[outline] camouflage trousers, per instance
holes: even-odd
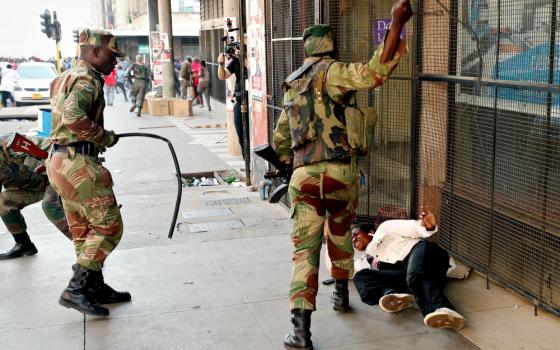
[[[133,83],[133,84],[130,90],[130,91],[131,102],[137,106],[141,110],[144,102],[144,98],[146,91],[146,83],[142,80],[138,80]]]
[[[49,220],[67,237],[71,240],[71,237],[63,208],[59,200],[58,195],[51,186],[47,186],[45,190],[34,190],[14,189],[10,188],[0,193],[0,217],[5,224],[9,232],[13,235],[21,234],[27,231],[27,224],[21,212],[22,209],[29,205],[33,204],[42,200],[42,207],[43,211]]]
[[[54,189],[60,194],[74,244],[78,264],[93,270],[100,271],[108,255],[113,251],[120,241],[123,230],[122,218],[112,190],[113,182],[110,172],[103,166],[98,158],[77,154],[72,157],[65,153],[56,152],[51,155],[47,164],[47,170],[50,182]]]
[[[359,173],[355,161],[350,164],[331,161],[324,161],[314,164],[300,167],[295,170],[292,176],[289,187],[292,215],[292,231],[291,236],[294,248],[292,260],[293,268],[289,294],[290,309],[302,309],[315,310],[316,298],[318,290],[318,278],[320,255],[323,237],[326,236],[327,249],[332,263],[332,278],[346,280],[353,276],[353,251],[350,227],[355,217],[359,193]]]

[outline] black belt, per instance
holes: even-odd
[[[352,160],[352,157],[347,157],[343,158],[339,158],[330,160],[330,161],[345,164],[351,164]]]
[[[89,142],[81,142],[79,143],[73,143],[68,145],[64,145],[54,144],[53,147],[53,151],[58,152],[64,153],[68,153],[68,148],[73,149],[77,153],[94,157],[97,157],[99,153],[97,146],[93,143]]]

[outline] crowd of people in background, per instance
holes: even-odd
[[[205,61],[197,57],[186,56],[183,62],[177,58],[174,63],[175,73],[175,80],[180,83],[176,85],[176,92],[178,96],[183,99],[193,99],[193,105],[203,108],[205,107],[204,101],[206,101],[206,106],[210,112],[211,110],[209,91],[211,82],[210,79],[210,75]]]

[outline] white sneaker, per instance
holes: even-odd
[[[457,312],[451,309],[447,308],[440,308],[425,316],[424,321],[425,325],[434,328],[448,328],[453,329],[457,331],[461,330],[464,326],[465,320],[463,316]]]
[[[398,312],[411,307],[414,302],[414,298],[413,295],[404,293],[395,293],[389,294],[383,296],[379,301],[379,306],[382,310],[386,312],[393,313]]]

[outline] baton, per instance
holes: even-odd
[[[178,187],[177,195],[176,200],[172,221],[169,231],[168,236],[169,239],[172,239],[178,214],[181,199],[182,191],[182,180],[181,173],[179,165],[176,154],[172,145],[169,140],[161,136],[153,134],[147,133],[124,133],[115,135],[120,138],[129,137],[146,137],[158,139],[165,141],[168,145],[175,165]]]

